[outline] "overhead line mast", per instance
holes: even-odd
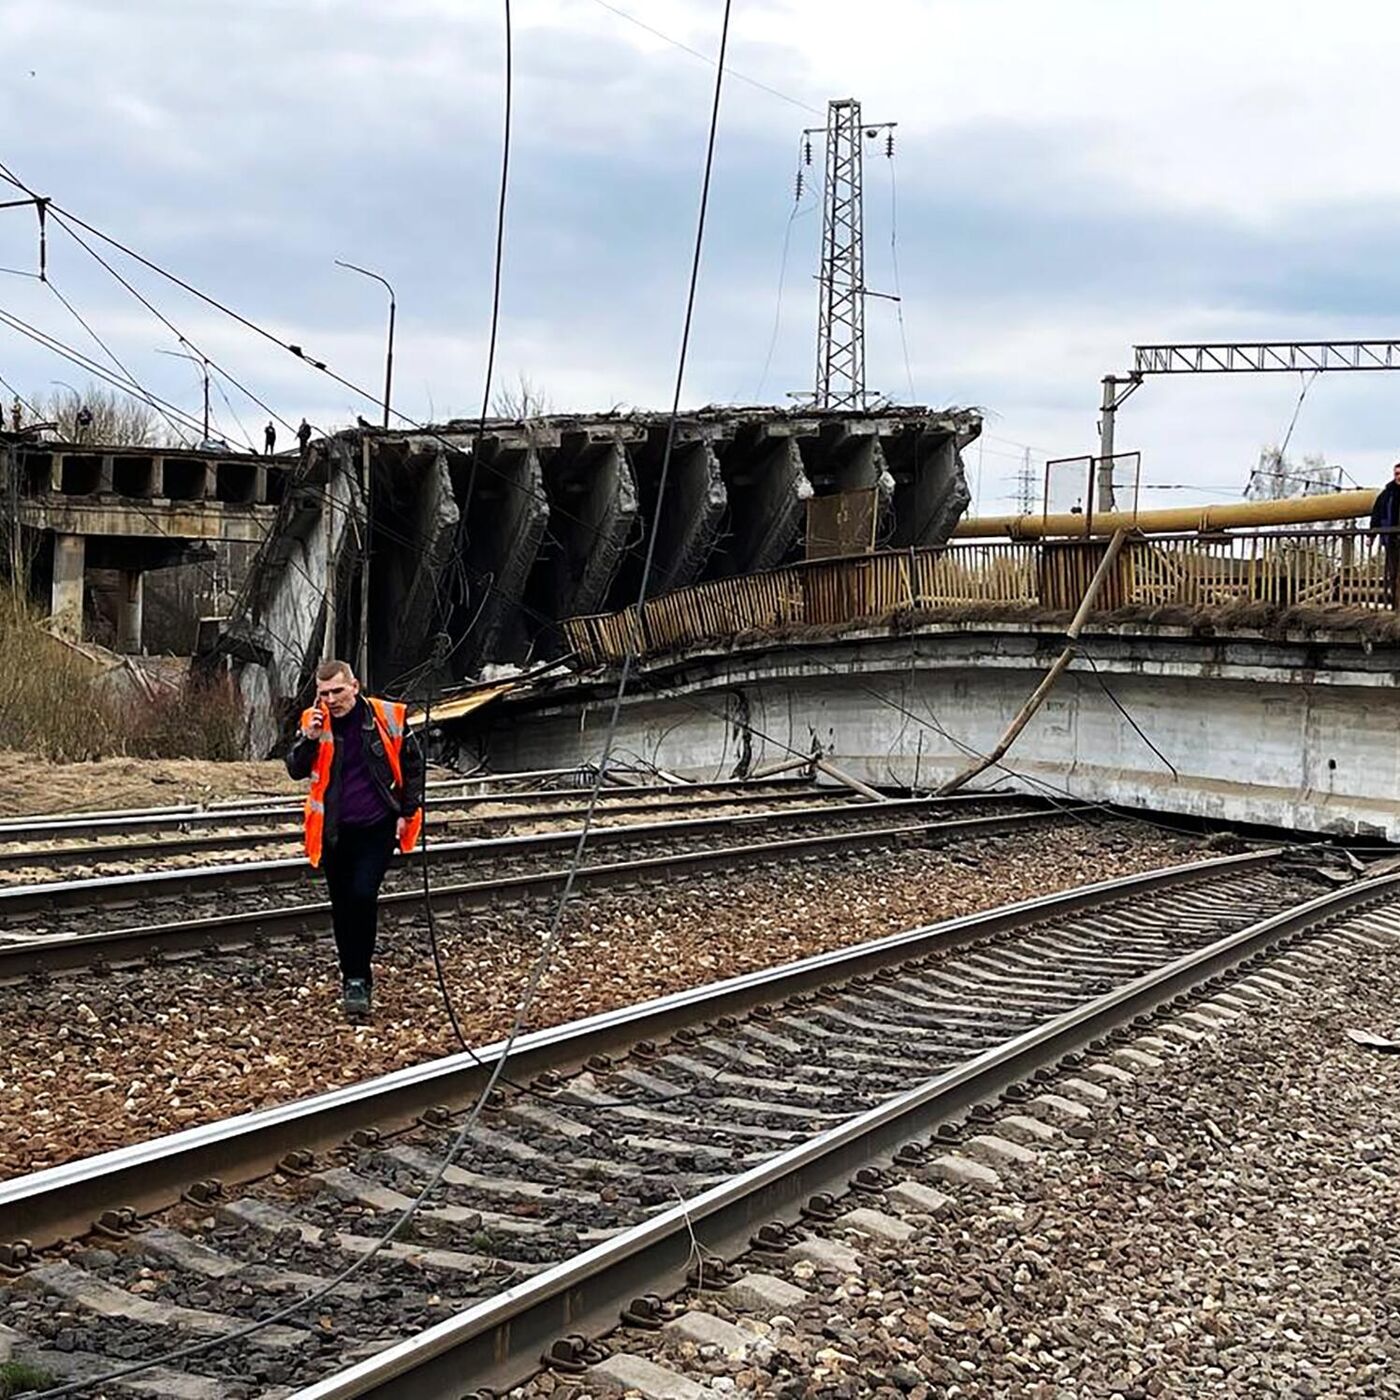
[[[817,361],[814,403],[818,408],[864,410],[868,397],[865,378],[864,302],[867,295],[885,295],[868,291],[865,285],[863,234],[863,141],[886,133],[886,156],[892,155],[894,123],[864,124],[859,100],[850,98],[829,101],[826,127],[804,129],[804,162],[810,166],[812,136],[825,137],[825,167]]]

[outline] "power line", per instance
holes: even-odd
[[[593,0],[593,3],[704,63],[714,66],[716,61],[708,55],[680,41],[605,0]],[[822,115],[820,109],[730,67],[727,71],[731,77],[803,110],[818,116]]]
[[[287,341],[118,240],[65,209],[48,202],[48,206],[66,232],[73,233],[62,223],[65,217],[165,279],[214,308],[367,401],[382,406],[383,398],[343,376],[323,361],[315,359],[300,346]],[[529,488],[489,462],[478,462],[480,453],[472,453],[472,471],[481,470],[503,482],[510,489],[531,498],[599,540],[605,531],[550,499],[544,491]],[[198,350],[156,307],[82,240],[78,239],[129,291],[170,328],[180,342]],[[432,425],[423,423],[395,408],[391,414],[413,431],[422,433],[452,452],[462,449]],[[227,379],[289,429],[293,427],[221,368]],[[33,192],[1,161],[0,177],[32,196]]]
[[[53,294],[116,367],[123,377],[143,395],[149,399],[149,394],[121,360],[50,278],[46,278],[45,283]],[[156,410],[181,440],[187,442],[185,432],[168,413],[156,406]]]
[[[329,1294],[381,1253],[425,1203],[463,1147],[497,1083],[524,1028],[542,978],[556,951],[563,919],[583,857],[615,738],[630,668],[625,664],[614,700],[604,748],[579,837],[547,937],[533,965],[503,1049],[467,1119],[427,1183],[370,1250],[363,1253],[317,1290],[234,1331],[46,1392],[51,1397],[71,1395],[156,1366],[184,1360],[255,1333],[300,1311]],[[725,0],[710,126],[690,282],[678,361],[675,391],[658,492],[658,505],[664,495],[677,422],[698,280],[716,140],[732,0]],[[638,606],[644,603],[660,527],[659,511],[653,522],[639,589]],[[511,5],[505,0],[508,37]]]
[[[192,341],[104,257],[66,223],[62,216],[55,214],[55,220],[60,228],[168,329],[180,345],[188,347],[226,378],[242,393],[285,427],[290,432],[295,433],[294,426],[250,391]]]
[[[894,153],[894,138],[891,132],[887,137],[886,151],[890,182],[891,216],[890,248],[897,320],[911,404],[917,399],[911,364],[904,316],[897,246],[898,211]]]
[[[806,209],[802,209],[803,178],[802,151],[805,138],[799,138],[798,161],[794,184],[794,201],[787,218],[783,236],[775,303],[774,320],[762,370],[754,396],[754,401],[759,403],[767,379],[779,336],[787,269],[793,228],[796,219],[814,211],[815,204],[809,204]]]
[[[12,313],[0,309],[0,323],[28,338],[77,367],[154,408],[162,406],[185,421],[192,429],[199,426],[197,421],[174,405],[117,377],[98,363],[60,340],[20,319]]]

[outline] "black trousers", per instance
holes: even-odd
[[[322,860],[332,906],[334,930],[342,977],[372,981],[371,963],[376,945],[379,890],[395,845],[396,819],[392,817],[369,827],[339,826],[335,842],[324,849]]]

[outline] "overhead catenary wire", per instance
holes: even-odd
[[[701,263],[713,167],[732,0],[725,0],[713,101],[675,383],[658,480],[656,500],[643,561],[635,607],[642,608],[648,595],[661,524],[661,506],[666,496],[678,422]],[[540,957],[532,971],[527,997],[532,999],[543,971],[559,941],[566,912],[591,829],[612,753],[635,652],[628,650],[611,706],[605,737],[580,831]],[[438,986],[446,1005],[452,1029],[462,1048],[475,1057],[461,1027],[446,979],[437,941],[425,853],[422,867],[427,917]],[[488,377],[483,402],[483,427],[490,386],[488,358]],[[493,1074],[492,1085],[501,1076]],[[502,205],[504,209],[504,170]]]
[[[373,1245],[320,1287],[265,1316],[219,1336],[194,1343],[44,1392],[52,1400],[96,1388],[154,1367],[187,1360],[250,1335],[305,1310],[337,1289],[387,1248],[433,1193],[468,1139],[487,1102],[500,1079],[527,1021],[542,979],[553,960],[602,789],[626,691],[629,669],[625,665],[613,702],[604,748],[580,832],[548,933],[530,971],[501,1052],[472,1109],[427,1182]],[[724,0],[715,82],[689,287],[677,366],[675,390],[658,488],[658,502],[664,494],[677,422],[698,282],[717,134],[732,2]],[[645,600],[659,532],[659,517],[653,521],[639,588],[639,605]],[[510,3],[504,2],[509,26]]]
[[[711,66],[715,65],[715,60],[709,55],[671,36],[606,0],[592,0],[595,4],[672,46]],[[730,67],[727,71],[730,77],[746,84],[816,116],[822,116],[823,112],[817,107]]]
[[[917,399],[912,369],[905,320],[899,268],[898,247],[898,204],[893,137],[892,133],[887,136],[886,159],[889,173],[890,189],[890,249],[896,313],[904,365],[911,403]]]
[[[40,345],[76,367],[155,409],[165,409],[175,416],[182,419],[193,429],[199,428],[199,422],[183,410],[154,394],[124,380],[82,352],[0,307],[0,325],[4,325]]]
[[[204,350],[187,336],[142,293],[63,219],[62,215],[55,215],[55,223],[155,317],[175,338],[177,343],[189,349],[222,375],[242,393],[291,432],[295,432],[293,425],[236,379],[227,369],[207,355]]]
[[[382,395],[357,384],[298,346],[286,340],[112,236],[49,200],[57,221],[66,218],[117,250],[298,359],[302,364],[324,375],[367,401],[382,406]],[[596,539],[604,536],[602,528],[549,498],[546,492],[526,486],[490,462],[479,461],[479,453],[472,453],[472,470],[483,472],[502,482],[507,488],[532,499]],[[209,359],[190,339],[184,335],[139,291],[83,240],[79,240],[129,291],[170,328],[180,342]],[[461,451],[461,446],[436,427],[416,419],[392,406],[390,415],[411,430],[421,434],[451,451]],[[293,427],[220,366],[227,379],[291,431]],[[0,178],[31,195],[35,193],[1,160]],[[71,235],[72,230],[61,224]]]
[[[170,414],[158,405],[125,364],[56,285],[52,278],[46,278],[45,283],[53,294],[112,363],[123,378],[144,398],[151,404],[183,443],[188,443],[186,431]]]
[[[762,368],[754,395],[754,402],[760,402],[766,384],[780,332],[786,277],[793,230],[796,219],[812,213],[817,205],[810,201],[806,208],[802,208],[802,166],[801,162],[802,142],[800,138],[799,143],[799,159],[794,192],[794,200],[787,217],[782,241],[779,272],[775,299],[774,320]]]

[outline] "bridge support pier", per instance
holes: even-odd
[[[144,584],[144,572],[140,570],[121,570],[117,612],[117,651],[126,654],[140,654],[142,646]]]
[[[57,533],[54,538],[50,612],[53,618],[56,633],[72,641],[79,641],[82,637],[85,560],[85,537],[81,535]]]

